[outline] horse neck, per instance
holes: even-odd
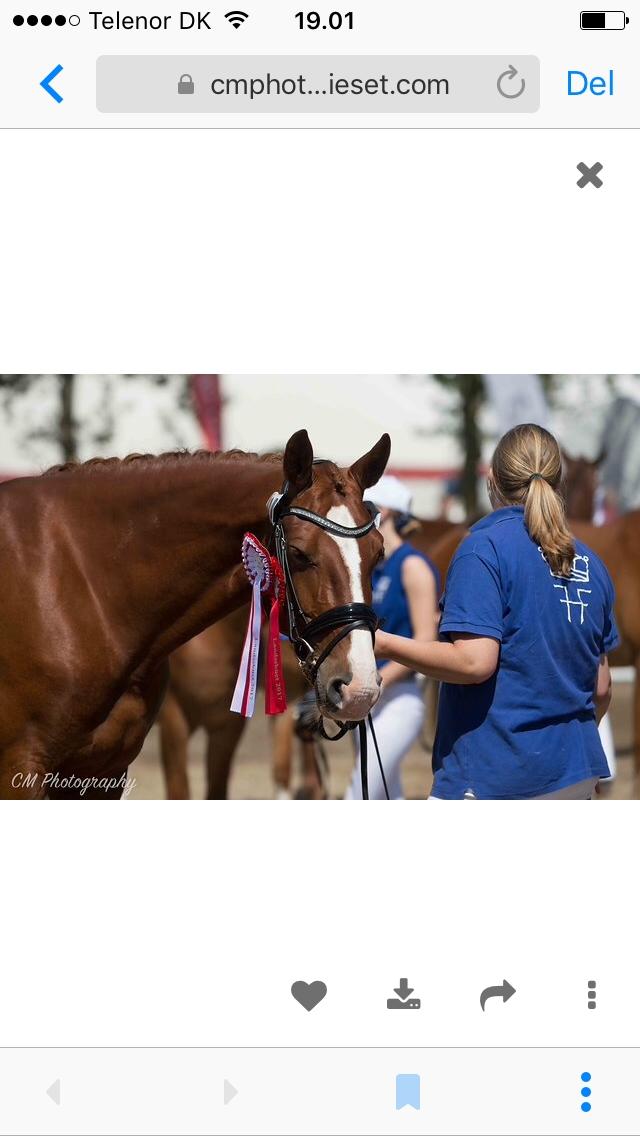
[[[132,482],[132,494],[120,500],[126,507],[121,522],[126,526],[127,536],[122,558],[123,574],[118,606],[127,628],[134,629],[133,653],[153,664],[208,626],[249,599],[250,589],[241,561],[242,536],[248,529],[265,541],[268,527],[266,502],[282,481],[281,465],[262,460],[228,461],[223,459],[178,463],[175,468],[143,471]]]

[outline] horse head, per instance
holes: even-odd
[[[314,461],[313,449],[305,430],[295,433],[287,444],[283,460],[285,506],[295,510],[284,514],[282,531],[289,577],[288,590],[295,607],[289,609],[290,625],[301,612],[300,651],[312,648],[317,665],[313,674],[320,713],[344,722],[362,720],[378,700],[380,683],[374,654],[371,629],[361,623],[346,631],[349,621],[343,621],[340,634],[336,635],[337,624],[324,630],[322,617],[351,604],[371,605],[371,572],[383,556],[383,540],[372,521],[370,508],[363,500],[364,490],[377,482],[384,472],[390,453],[390,437],[385,433],[371,450],[345,469],[329,461]],[[305,629],[320,619],[320,627],[310,643],[305,639]],[[359,536],[342,535],[340,529],[367,530]],[[305,510],[314,517],[313,521],[295,513]],[[296,627],[289,626],[295,640]],[[321,521],[330,522],[323,528]]]

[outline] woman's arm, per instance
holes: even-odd
[[[497,640],[468,634],[451,634],[451,642],[421,642],[399,636],[390,635],[378,630],[376,634],[376,653],[379,657],[391,659],[438,681],[461,684],[480,684],[491,678],[497,668],[499,655],[499,644]]]
[[[420,557],[411,555],[402,563],[402,582],[408,601],[413,640],[423,642],[433,641],[436,633],[437,603],[435,580],[432,572],[427,563]],[[410,668],[399,662],[391,661],[381,672],[383,683],[382,690],[387,689],[395,683],[407,678],[415,668]]]
[[[610,706],[612,690],[612,683],[609,665],[607,657],[603,655],[601,657],[596,679],[594,697],[596,712],[596,718],[598,725],[607,712]]]

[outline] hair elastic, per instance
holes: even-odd
[[[546,478],[540,472],[536,472],[531,475],[527,484],[530,485],[532,481],[536,479],[540,479],[546,482]]]

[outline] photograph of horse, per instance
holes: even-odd
[[[621,644],[611,655],[615,697],[601,728],[611,775],[597,786],[601,798],[640,796],[640,551],[640,376],[484,376],[478,375],[248,376],[194,375],[0,375],[0,523],[3,527],[3,642],[0,651],[0,799],[333,799],[350,791],[358,740],[351,731],[330,746],[316,731],[325,718],[349,727],[379,713],[380,659],[372,651],[381,593],[372,591],[394,549],[428,559],[436,588],[443,589],[450,563],[470,527],[491,514],[490,465],[498,438],[528,406],[552,426],[561,448],[562,493],[572,533],[600,556],[612,579]],[[241,558],[247,531],[263,543],[287,582],[279,627],[287,711],[265,717],[269,643],[265,619],[257,678],[258,702],[253,719],[231,710],[244,654],[252,591]],[[432,678],[418,678],[412,713],[423,715],[403,760],[403,796],[426,798],[430,792],[440,684]],[[398,541],[367,491],[385,469],[406,501]],[[389,762],[406,729],[400,718],[386,740]],[[316,458],[301,422],[336,461]],[[385,560],[376,526],[384,530]],[[345,413],[335,418],[337,398]]]

